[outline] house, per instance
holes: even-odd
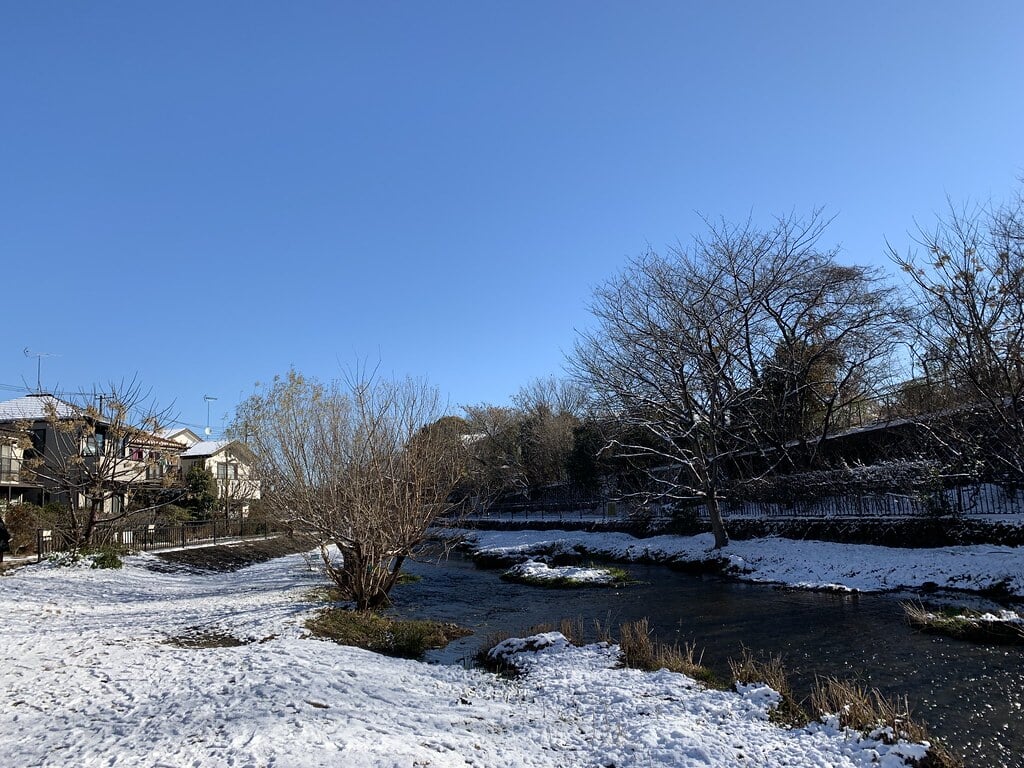
[[[253,477],[252,470],[254,458],[250,450],[242,443],[236,440],[199,441],[180,454],[181,470],[184,476],[195,464],[200,464],[212,473],[216,481],[218,492],[218,506],[224,511],[226,516],[247,517],[251,503],[260,498],[260,483]]]
[[[9,505],[23,502],[26,491],[34,491],[35,487],[22,480],[21,466],[24,452],[19,436],[15,431],[0,426],[0,495],[0,502]]]
[[[173,441],[183,446],[187,449],[203,441],[196,433],[186,427],[177,427],[175,428],[167,428],[156,431],[157,436],[167,440]]]
[[[38,393],[0,402],[0,504],[32,503],[41,506],[51,501],[79,508],[94,507],[101,518],[118,516],[128,508],[129,498],[135,492],[164,487],[175,478],[182,444],[102,416],[98,410],[82,408],[49,394]]]
[[[45,451],[47,445],[53,446],[57,442],[48,419],[52,413],[59,418],[77,418],[81,412],[73,406],[49,395],[35,394],[0,402],[0,500],[6,505],[25,503],[41,505],[50,500],[46,483],[27,467],[31,459]]]

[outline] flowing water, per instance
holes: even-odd
[[[394,590],[394,613],[407,618],[429,618],[457,623],[476,632],[427,657],[429,662],[466,664],[492,634],[522,634],[531,626],[579,617],[589,629],[597,621],[610,626],[647,617],[661,640],[694,642],[704,650],[703,662],[727,678],[727,658],[740,656],[744,647],[756,653],[782,654],[798,695],[806,695],[816,675],[854,679],[891,696],[909,696],[914,714],[973,768],[1023,768],[1024,756],[1024,646],[985,646],[914,631],[905,622],[899,596],[823,593],[788,590],[678,573],[661,566],[628,566],[631,576],[641,583],[618,589],[547,589],[501,581],[499,571],[477,569],[469,559],[454,553],[446,563],[413,563],[407,570],[423,578]]]

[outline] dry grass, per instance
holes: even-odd
[[[565,618],[561,619],[557,626],[550,623],[544,623],[535,625],[528,630],[526,634],[530,635],[540,634],[558,631],[572,644],[578,646],[584,645],[586,641],[584,635],[584,626],[582,618],[577,617],[573,619]]]
[[[732,677],[738,683],[749,685],[759,683],[767,685],[780,694],[781,700],[779,704],[770,714],[772,720],[781,724],[792,725],[802,725],[808,722],[808,714],[793,692],[781,655],[769,655],[765,657],[756,657],[749,649],[744,648],[740,659],[729,659],[729,666]]]
[[[712,671],[701,664],[702,655],[695,646],[663,643],[653,636],[647,619],[619,625],[619,639],[615,640],[606,626],[595,621],[598,642],[618,643],[622,656],[623,666],[649,671],[665,669],[687,675],[709,686],[718,686],[719,682]],[[583,619],[561,619],[558,624],[548,623],[533,626],[526,632],[526,636],[558,631],[574,645],[581,645],[586,642]],[[477,662],[487,668],[502,672],[511,672],[503,665],[498,665],[487,654],[496,645],[511,636],[506,633],[490,635],[475,657]]]
[[[962,768],[962,762],[928,735],[927,727],[912,718],[908,700],[904,698],[888,698],[875,689],[869,689],[858,684],[833,678],[818,678],[811,696],[811,704],[814,710],[823,714],[837,715],[840,725],[865,734],[874,734],[889,742],[899,739],[915,742],[928,741],[932,745],[925,759],[918,764],[918,768]]]
[[[532,626],[523,635],[529,636],[557,631],[561,633],[571,644],[579,646],[585,644],[584,627],[582,618],[569,619],[564,617],[557,625],[550,623],[544,623]],[[515,674],[515,670],[509,668],[504,663],[496,661],[489,656],[489,651],[505,640],[514,636],[508,632],[503,631],[489,634],[476,653],[474,659],[478,665],[490,670],[505,674]]]
[[[682,645],[665,643],[657,639],[650,628],[648,619],[645,618],[634,622],[628,622],[620,625],[618,642],[624,665],[631,668],[653,671],[663,669],[687,675],[708,685],[717,685],[718,681],[712,670],[702,665],[703,653],[698,651],[694,644]]]

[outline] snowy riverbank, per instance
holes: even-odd
[[[774,538],[762,538],[731,542],[724,550],[714,550],[712,535],[682,536],[667,535],[641,539],[624,533],[599,533],[525,530],[521,531],[463,531],[472,552],[495,558],[530,558],[566,554],[628,562],[695,563],[722,558],[731,575],[747,581],[782,584],[802,588],[852,590],[869,592],[908,589],[931,588],[997,592],[1024,598],[1024,548],[989,545],[956,546],[931,549],[913,549]]]
[[[145,555],[128,558],[124,570],[28,566],[0,578],[0,684],[6,698],[0,712],[0,752],[13,764],[39,766],[381,766],[658,766],[755,764],[761,766],[898,766],[921,749],[908,744],[895,749],[821,725],[787,731],[768,722],[765,710],[774,694],[761,687],[740,694],[704,690],[684,675],[617,669],[614,647],[569,648],[554,635],[547,649],[517,656],[526,674],[512,681],[481,671],[403,661],[307,638],[301,622],[317,607],[305,598],[322,581],[297,554],[227,574],[149,571],[156,558]],[[181,637],[243,640],[236,647],[181,647],[166,640]]]

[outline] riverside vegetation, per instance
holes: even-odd
[[[891,744],[899,740],[929,743],[928,755],[917,763],[918,768],[963,768],[963,763],[940,742],[931,737],[926,726],[914,719],[907,697],[887,697],[877,690],[834,677],[817,678],[808,700],[799,700],[793,691],[782,656],[759,657],[746,648],[740,658],[729,660],[731,681],[725,683],[712,670],[701,663],[703,655],[695,643],[664,642],[654,635],[646,618],[619,625],[617,641],[608,626],[594,623],[598,642],[619,644],[622,666],[651,672],[663,669],[690,677],[707,687],[727,690],[749,685],[767,685],[780,696],[770,713],[770,719],[781,727],[802,727],[818,720],[834,719],[839,726]],[[535,625],[526,631],[527,636],[559,631],[571,644],[579,646],[585,643],[583,620],[579,619],[562,619],[558,623]],[[504,634],[489,636],[475,658],[480,665],[499,673],[514,676],[518,671],[508,667],[491,653],[491,649],[510,636]]]

